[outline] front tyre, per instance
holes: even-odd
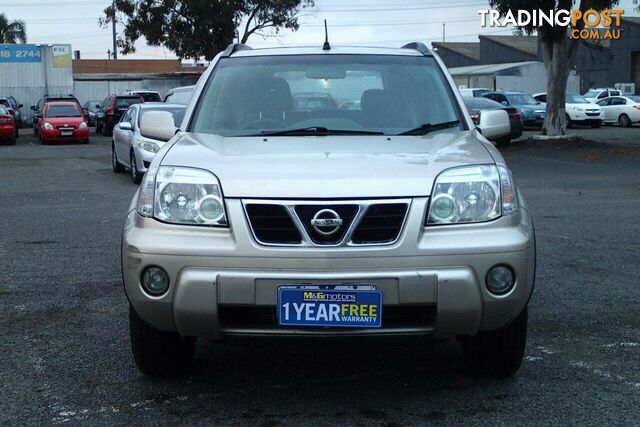
[[[124,172],[124,168],[120,163],[117,158],[117,156],[114,143],[112,141],[112,168],[113,172],[117,173],[121,173]]]
[[[130,167],[132,182],[137,185],[141,183],[143,176],[143,174],[138,171],[137,163],[136,160],[135,155],[133,151],[131,151],[130,154]]]
[[[467,337],[462,340],[462,345],[466,367],[472,372],[478,374],[505,377],[515,374],[520,367],[523,359],[526,344],[528,311],[526,306],[515,320],[509,325],[498,330],[482,332],[473,337]]]
[[[135,362],[139,370],[146,375],[157,377],[173,375],[186,372],[192,363],[195,342],[195,338],[184,338],[175,333],[161,331],[150,326],[142,320],[130,305],[130,334],[132,350]]]

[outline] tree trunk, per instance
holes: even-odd
[[[561,136],[566,134],[566,114],[565,110],[566,96],[566,87],[571,64],[569,52],[569,41],[566,30],[562,31],[551,29],[548,34],[542,34],[541,40],[544,60],[547,72],[547,87],[546,110],[543,126],[543,134],[549,136]]]

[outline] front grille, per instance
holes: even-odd
[[[332,245],[336,244],[342,241],[350,227],[359,209],[357,205],[299,205],[295,207],[295,211],[312,241],[317,244]],[[339,216],[342,221],[342,225],[338,226],[316,227],[312,226],[312,220],[318,213],[322,213],[324,210],[326,215],[319,215],[319,217],[332,218],[333,213],[328,211],[333,211]]]
[[[391,199],[387,200],[332,202],[310,202],[253,200],[245,202],[245,208],[249,223],[257,242],[264,245],[330,246],[369,245],[393,244],[399,237],[410,206],[411,199]]]
[[[246,211],[255,236],[260,243],[271,244],[288,244],[293,245],[302,243],[302,238],[292,219],[284,206],[272,204],[247,204]]]
[[[357,244],[375,244],[390,243],[396,240],[401,230],[407,211],[407,204],[381,204],[370,206],[367,210],[352,236],[352,243]]]

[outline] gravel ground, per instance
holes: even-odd
[[[197,343],[195,369],[187,376],[155,381],[142,376],[133,365],[128,339],[127,302],[121,285],[118,249],[124,214],[135,188],[126,174],[116,176],[110,169],[109,139],[95,136],[89,145],[37,146],[32,137],[22,135],[17,146],[0,146],[0,341],[0,424],[205,424],[266,425],[291,424],[316,425],[355,424],[534,424],[637,425],[640,413],[640,293],[638,213],[640,209],[640,128],[623,128],[579,129],[585,138],[610,143],[520,142],[504,148],[504,153],[525,196],[536,225],[538,244],[537,284],[530,307],[529,338],[526,359],[518,375],[505,381],[471,377],[463,373],[461,352],[454,342],[434,343],[386,338],[366,341],[236,341],[221,344]]]

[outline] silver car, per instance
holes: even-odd
[[[243,45],[233,45],[216,57],[199,82],[178,132],[167,112],[149,112],[140,132],[169,140],[155,157],[129,208],[122,239],[122,266],[125,289],[130,305],[130,333],[134,358],[139,369],[150,376],[181,372],[190,365],[196,338],[217,341],[234,336],[340,337],[409,336],[460,340],[469,369],[504,377],[517,371],[523,358],[527,329],[527,307],[534,286],[535,242],[531,217],[502,155],[486,138],[492,137],[491,127],[481,134],[469,116],[449,74],[438,57],[419,42],[399,48],[328,47],[253,50]],[[300,93],[322,92],[339,104],[354,102],[354,109],[325,109],[320,103],[300,110],[294,101]],[[504,110],[483,112],[487,122],[509,120]]]
[[[146,113],[152,111],[158,111],[165,112],[171,116],[174,126],[181,123],[184,116],[186,106],[177,104],[149,103],[132,105],[122,116],[120,120],[113,129],[112,150],[112,167],[114,172],[119,173],[124,172],[126,167],[130,172],[132,180],[135,184],[139,184],[156,154],[167,141],[158,139],[152,135],[140,133],[140,125]]]

